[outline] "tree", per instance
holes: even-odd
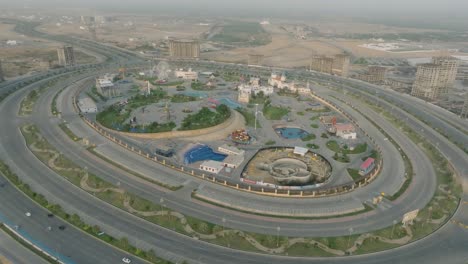
[[[335,152],[334,156],[333,157],[334,160],[337,160],[339,158],[338,153]]]
[[[210,230],[208,230],[209,228],[208,224],[205,222],[201,222],[198,227],[198,229],[199,229],[201,233],[206,233]]]

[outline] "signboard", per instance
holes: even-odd
[[[411,211],[405,214],[404,215],[402,221],[403,226],[406,226],[408,224],[412,224],[414,219],[417,217],[419,210],[420,209],[416,209],[416,210]]]

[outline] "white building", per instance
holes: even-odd
[[[206,171],[208,172],[217,174],[218,173],[224,168],[224,166],[223,162],[216,161],[212,160],[207,160],[209,161],[205,161],[199,166],[200,170]]]
[[[232,168],[237,168],[241,165],[244,160],[244,156],[242,155],[230,155],[224,159],[223,164],[225,167]]]
[[[272,73],[270,78],[268,80],[268,84],[274,87],[280,88],[280,89],[284,88],[290,84],[286,83],[286,77],[283,73],[281,76],[276,73]]]
[[[245,151],[237,148],[237,147],[226,145],[228,144],[223,144],[222,146],[218,147],[218,151],[225,154],[230,155],[238,155],[243,156],[245,153]]]
[[[96,113],[97,111],[97,107],[95,102],[91,99],[87,97],[79,99],[78,104],[78,106],[81,112],[84,113]]]
[[[238,102],[243,103],[244,103],[248,104],[250,101],[250,93],[245,92],[243,91],[239,91],[238,94]]]
[[[357,138],[357,134],[355,128],[352,124],[337,124],[334,126],[336,130],[336,136],[340,137],[344,139],[355,139]]]
[[[303,157],[307,154],[308,150],[307,148],[306,148],[295,146],[293,153],[297,155],[299,155]]]
[[[175,71],[174,73],[176,78],[181,78],[187,80],[197,80],[198,78],[198,72],[194,72],[190,67],[188,70],[189,71],[184,71],[184,69],[180,69]]]
[[[116,93],[114,89],[115,87],[113,81],[112,81],[115,76],[116,75],[111,74],[108,74],[96,79],[96,86],[97,92],[104,96],[110,96]]]
[[[256,86],[252,85],[240,84],[238,87],[239,92],[241,92],[246,93],[250,95],[252,94],[256,95],[261,92],[266,96],[273,94],[274,90],[274,88],[269,86]]]

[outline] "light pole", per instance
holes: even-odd
[[[223,236],[227,237],[226,238],[227,246],[230,247],[229,239],[225,232],[224,233],[225,229],[225,224],[227,220],[224,216],[222,219],[223,227]]]
[[[395,226],[398,222],[397,220],[393,220],[393,225],[391,235],[391,237],[389,238],[393,239],[393,237]]]
[[[162,212],[163,208],[164,199],[162,196],[160,199],[160,209]]]
[[[350,242],[351,236],[354,230],[351,226],[348,230],[349,231],[349,235],[347,245],[348,249],[349,248],[349,244]]]
[[[255,123],[254,128],[255,126],[255,132],[257,128],[257,122],[258,108],[258,103],[256,103],[255,106],[256,107],[255,110]]]
[[[275,229],[277,229],[277,247],[279,247],[279,233],[281,229],[279,226]]]

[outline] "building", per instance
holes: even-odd
[[[116,95],[116,91],[115,86],[113,82],[114,75],[110,74],[106,74],[106,75],[96,79],[96,89],[98,93],[104,96],[109,97]]]
[[[464,81],[468,81],[468,61],[461,61],[459,66],[456,78],[458,80]]]
[[[439,99],[441,95],[445,95],[453,87],[456,77],[459,63],[459,59],[449,56],[443,57],[435,57],[432,59],[432,63],[426,63],[418,65],[416,74],[416,78],[412,88],[411,95],[421,98],[431,100],[435,100]]]
[[[201,165],[200,163],[199,169],[205,171],[216,174],[220,172],[225,166],[224,166],[223,162],[216,161],[212,160],[207,160],[209,161],[204,161]]]
[[[97,108],[96,104],[91,98],[87,97],[81,99],[79,99],[78,104],[80,111],[80,112],[85,113],[95,113],[97,112]]]
[[[340,137],[344,139],[355,139],[357,138],[357,134],[354,125],[348,123],[346,124],[339,123],[341,124],[336,124],[334,125],[334,129],[336,133],[336,136]]]
[[[348,77],[349,71],[350,60],[350,56],[345,54],[339,54],[335,56],[333,60],[332,69],[333,74],[344,77]]]
[[[245,151],[237,148],[237,147],[232,146],[225,144],[221,145],[223,146],[218,147],[218,151],[225,154],[230,155],[238,155],[243,156],[245,153]]]
[[[233,169],[237,168],[241,165],[244,160],[244,156],[242,155],[229,155],[222,162],[224,167],[233,168]]]
[[[468,118],[468,93],[465,94],[464,104],[463,104],[460,116],[462,118]]]
[[[248,104],[250,101],[250,95],[251,93],[241,90],[239,90],[238,95],[238,102],[240,103],[244,103]]]
[[[200,54],[200,45],[198,41],[199,40],[182,40],[170,39],[169,42],[169,52],[171,57],[182,58],[199,58]]]
[[[333,73],[333,69],[334,59],[329,57],[323,56],[313,56],[311,60],[310,66],[310,70],[319,72],[331,74]]]
[[[308,82],[307,85],[308,86],[299,86],[294,83],[291,83],[290,85],[285,88],[283,88],[289,90],[289,92],[293,93],[297,93],[302,95],[306,95],[310,94],[311,90],[309,86],[310,86]]]
[[[171,157],[174,155],[175,151],[171,146],[164,144],[155,144],[154,147],[154,153],[158,155],[159,155],[166,157]]]
[[[268,84],[274,87],[280,88],[281,89],[288,85],[286,82],[286,78],[287,79],[284,73],[281,75],[280,75],[276,73],[272,73],[269,79],[268,80]]]
[[[198,72],[192,71],[191,67],[190,69],[189,67],[188,71],[184,71],[183,69],[176,70],[174,73],[176,78],[181,78],[187,80],[197,80],[198,78]]]
[[[270,86],[262,86],[246,84],[240,84],[238,87],[238,102],[245,103],[249,103],[250,99],[250,98],[252,94],[257,95],[261,92],[265,95],[263,96],[268,96],[274,93],[274,88]]]
[[[60,65],[63,66],[72,66],[76,64],[74,50],[72,46],[64,46],[57,49],[59,66]]]
[[[386,69],[385,67],[377,66],[370,66],[367,72],[357,74],[356,79],[375,84],[383,84],[385,81],[385,77]]]
[[[371,158],[367,158],[361,165],[360,167],[359,174],[363,176],[367,175],[369,173],[374,169],[375,165],[375,159]]]
[[[307,153],[309,150],[306,148],[295,146],[293,152],[296,156],[297,155],[304,157]]]
[[[333,115],[328,115],[326,116],[320,116],[319,119],[321,123],[327,126],[336,125],[337,119],[337,117]]]
[[[0,59],[0,82],[6,81],[5,80],[5,79],[2,66],[2,62]]]

